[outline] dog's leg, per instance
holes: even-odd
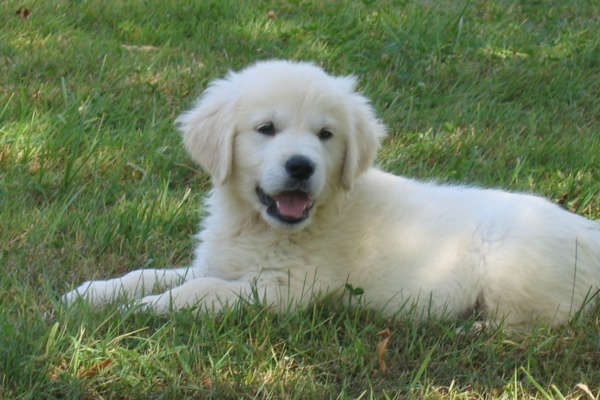
[[[77,299],[81,297],[91,304],[96,305],[103,305],[121,296],[131,299],[138,299],[154,290],[163,290],[166,288],[172,287],[188,279],[191,271],[188,267],[183,268],[167,269],[142,269],[132,271],[121,277],[107,280],[86,281],[75,289],[62,296],[61,300],[67,304],[71,304]]]
[[[254,284],[247,281],[229,281],[212,277],[202,277],[187,281],[181,285],[162,294],[143,297],[140,301],[144,309],[160,314],[188,307],[198,307],[203,310],[217,311],[242,299],[261,301],[270,306],[278,306],[287,298],[288,288],[275,285],[263,284]]]

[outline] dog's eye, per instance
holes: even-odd
[[[322,128],[318,133],[318,135],[319,139],[324,141],[330,139],[333,135],[333,134],[330,130],[326,128]]]
[[[256,127],[256,131],[264,135],[272,136],[276,133],[274,123],[270,121],[261,124]]]

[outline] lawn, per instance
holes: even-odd
[[[600,399],[600,308],[559,328],[538,327],[525,337],[514,337],[500,330],[468,330],[471,321],[431,319],[415,323],[407,309],[390,319],[360,305],[360,295],[324,300],[305,309],[276,315],[257,304],[240,303],[216,315],[195,315],[185,311],[164,317],[122,311],[112,305],[96,311],[80,304],[68,309],[58,301],[61,294],[85,280],[113,276],[141,267],[183,266],[191,262],[192,236],[203,216],[201,201],[210,186],[209,178],[186,155],[172,122],[213,78],[257,60],[272,58],[312,60],[334,74],[354,74],[391,132],[379,155],[378,164],[388,171],[416,178],[538,193],[587,218],[600,219],[600,3],[596,0],[460,0],[216,1],[137,0],[125,1],[9,0],[0,2],[0,394],[1,399],[113,398],[124,399],[172,398],[505,399]],[[379,348],[388,368],[384,372],[378,357],[379,332],[388,328],[391,334],[386,348]]]

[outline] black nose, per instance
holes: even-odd
[[[285,164],[286,170],[290,176],[296,179],[300,180],[304,180],[309,178],[313,174],[314,170],[314,163],[308,158],[304,156],[298,155],[294,155],[287,160]]]

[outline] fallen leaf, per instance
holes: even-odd
[[[29,9],[24,7],[20,7],[16,12],[17,13],[15,14],[20,16],[22,20],[27,18],[31,13]]]
[[[148,52],[151,51],[158,50],[158,47],[157,47],[150,45],[129,45],[121,44],[121,47],[127,50],[134,51]]]
[[[379,369],[384,374],[387,370],[387,366],[384,359],[385,352],[387,348],[388,343],[391,336],[391,331],[387,328],[375,334],[376,337],[382,337],[381,341],[377,345],[377,353]]]
[[[85,378],[89,378],[97,375],[99,370],[104,369],[105,369],[112,364],[112,360],[110,359],[103,359],[93,364],[88,368],[87,369],[83,369],[83,368],[78,371],[76,375],[79,377]]]
[[[214,386],[214,380],[213,378],[208,376],[204,376],[201,380],[204,387],[208,389],[212,389]]]
[[[578,388],[587,394],[592,400],[596,400],[597,399],[593,394],[587,385],[583,383],[579,383],[574,386],[577,388]]]
[[[48,378],[51,380],[56,380],[63,372],[67,370],[68,366],[66,361],[65,359],[61,359],[61,360],[58,366],[57,366],[52,370],[48,373]]]

